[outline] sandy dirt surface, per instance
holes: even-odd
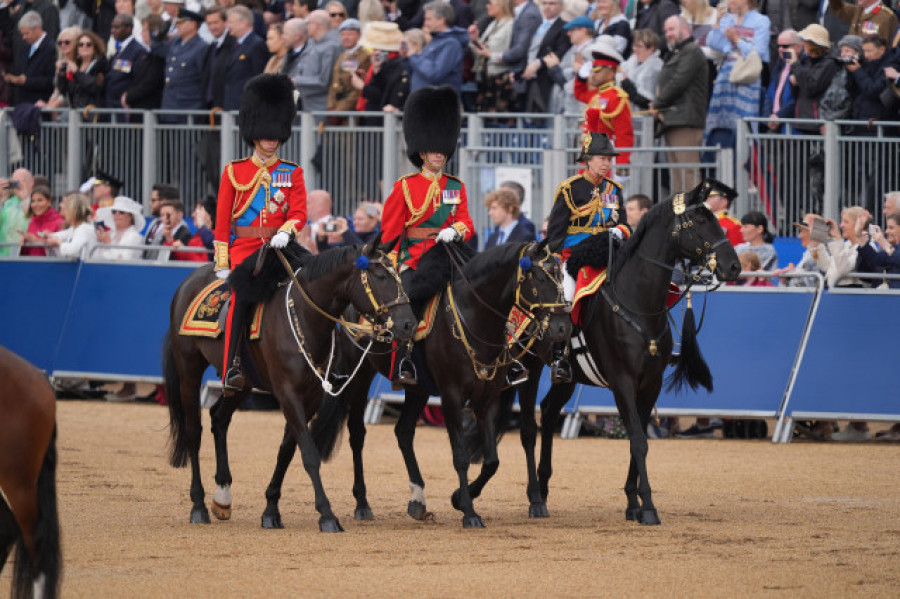
[[[264,496],[284,422],[279,412],[238,412],[230,434],[235,506],[232,521],[189,525],[189,470],[173,470],[167,462],[168,413],[157,405],[62,401],[59,405],[59,491],[64,557],[63,597],[215,597],[486,596],[519,597],[637,596],[896,597],[900,592],[900,479],[897,475],[898,446],[799,443],[777,447],[766,441],[664,440],[651,442],[649,467],[662,526],[644,527],[625,521],[623,487],[628,451],[627,441],[592,439],[557,441],[548,519],[529,520],[524,489],[524,458],[516,436],[507,436],[500,445],[501,468],[476,505],[488,528],[466,531],[449,501],[456,479],[444,430],[419,427],[416,441],[434,522],[415,522],[404,513],[410,491],[391,425],[370,426],[366,452],[369,496],[377,520],[361,523],[353,520],[351,457],[345,434],[337,459],[323,467],[322,477],[345,534],[320,534],[309,481],[298,459],[289,472],[281,507],[286,529],[268,532],[259,528]],[[211,437],[206,413],[202,466],[208,501],[214,488]],[[10,564],[0,577],[0,596],[9,596]]]

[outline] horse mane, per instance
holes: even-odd
[[[311,255],[305,260],[303,272],[308,280],[312,281],[327,274],[346,263],[351,255],[354,257],[358,254],[359,248],[355,246],[340,246],[335,248],[331,248],[317,255]]]
[[[522,248],[525,245],[530,242],[514,242],[499,245],[476,254],[466,263],[462,266],[462,272],[467,278],[472,279],[502,267],[506,267],[513,261],[517,261]]]
[[[641,219],[636,229],[625,244],[615,255],[614,262],[610,273],[615,276],[635,253],[647,231],[672,214],[672,199],[667,199],[653,206]]]

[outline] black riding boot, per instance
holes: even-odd
[[[237,302],[234,307],[229,344],[229,351],[225,365],[227,369],[223,381],[223,388],[225,396],[230,396],[244,388],[246,384],[246,378],[241,368],[240,349],[247,312],[249,307],[243,302]]]
[[[572,370],[567,358],[567,353],[563,344],[559,344],[554,347],[554,359],[550,366],[551,383],[570,383],[573,379]]]

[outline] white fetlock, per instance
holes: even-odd
[[[34,580],[33,585],[33,595],[34,599],[43,599],[45,595],[45,591],[46,577],[44,573],[40,573]]]
[[[411,500],[426,506],[425,496],[423,487],[414,483],[410,482],[410,487],[412,494]]]
[[[230,485],[224,485],[217,488],[213,496],[213,501],[211,506],[211,510],[216,518],[220,520],[228,520],[231,516],[232,494],[231,495]]]

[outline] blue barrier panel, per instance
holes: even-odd
[[[825,293],[821,298],[793,391],[787,401],[785,411],[791,418],[849,418],[872,420],[900,420],[900,402],[897,389],[900,366],[900,351],[897,346],[900,330],[896,315],[900,300],[900,294],[895,291],[837,289]]]
[[[702,388],[677,394],[663,390],[658,401],[659,413],[669,415],[684,414],[759,417],[773,417],[778,413],[786,391],[815,296],[815,289],[746,288],[728,287],[707,295],[707,306],[698,341],[714,377],[714,390],[711,394]],[[695,315],[699,321],[703,303],[703,294],[694,293]]]
[[[162,342],[169,325],[169,310],[172,298],[178,286],[192,271],[190,267],[100,262],[84,262],[76,286],[69,317],[61,336],[59,350],[53,365],[55,373],[105,374],[135,377],[161,377],[161,352]]]
[[[31,362],[39,368],[49,372],[53,367],[53,358],[67,315],[80,265],[79,261],[44,259],[0,260],[0,280],[4,281],[3,291],[0,295],[0,312],[3,316],[3,323],[0,327],[0,344]]]

